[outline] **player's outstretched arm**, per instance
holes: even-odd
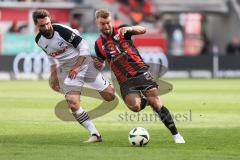
[[[132,34],[137,34],[135,35],[141,34],[145,34],[146,32],[146,28],[138,25],[136,26],[132,26]]]
[[[132,34],[133,35],[137,35],[146,33],[146,28],[138,25],[136,26],[131,26],[123,27],[119,30],[122,35],[123,35],[128,32]]]

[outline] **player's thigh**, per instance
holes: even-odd
[[[104,91],[110,84],[106,78],[99,72],[96,76],[97,77],[90,77],[92,78],[87,77],[85,78],[85,82],[88,86],[89,87],[96,90],[100,92]]]
[[[141,100],[140,93],[136,93],[138,92],[134,93],[129,93],[124,97],[124,101],[126,105],[127,105],[129,109],[135,112],[139,112],[141,108]]]
[[[79,79],[78,77],[74,79],[70,79],[69,77],[66,77],[63,83],[62,89],[65,95],[68,93],[79,93],[79,95],[82,91],[82,87],[84,83],[83,79]]]

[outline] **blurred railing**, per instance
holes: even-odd
[[[156,75],[162,75],[162,73],[167,73],[162,77],[169,78],[240,78],[240,55],[237,56],[223,55],[215,57],[211,55],[197,56],[167,56],[167,59],[164,53],[147,53],[142,53],[144,61],[150,65],[152,72]],[[44,54],[26,54],[22,53],[17,55],[0,55],[0,80],[21,79],[28,79],[35,80],[44,79],[48,79],[49,73],[49,65],[48,60]],[[105,74],[107,74],[111,79],[109,70],[104,70]],[[166,68],[168,71],[166,72]]]

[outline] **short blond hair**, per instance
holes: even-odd
[[[95,13],[95,17],[96,19],[101,18],[105,18],[103,19],[110,17],[111,16],[111,12],[107,10],[101,9],[97,10]]]

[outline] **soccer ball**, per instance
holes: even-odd
[[[136,127],[138,128],[134,128],[129,132],[128,139],[130,144],[134,146],[139,146],[141,147],[145,145],[149,142],[150,137],[148,132],[145,128],[141,127]]]

